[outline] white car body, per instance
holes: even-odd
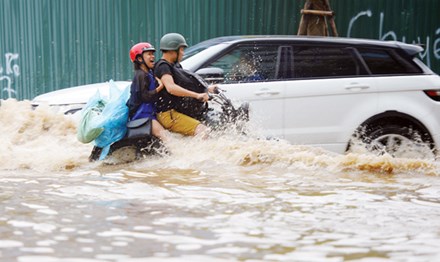
[[[91,97],[99,91],[102,96],[109,96],[110,82],[104,82],[102,83],[97,83],[78,86],[62,89],[50,92],[37,96],[32,100],[32,104],[36,106],[44,104],[50,105],[58,111],[67,114],[74,113],[82,109],[86,104]],[[131,82],[127,81],[115,81],[114,84],[121,90],[130,86]]]
[[[439,102],[429,100],[422,91],[427,87],[440,88],[440,80],[437,75],[426,77],[408,77],[411,79],[401,79],[398,84],[404,89],[395,90],[396,80],[389,84],[386,78],[368,79],[360,78],[352,79],[348,78],[340,79],[310,80],[287,81],[277,82],[276,86],[271,83],[247,83],[224,85],[219,86],[226,91],[228,97],[241,101],[248,101],[250,105],[250,119],[258,122],[266,132],[266,135],[285,139],[295,144],[318,146],[334,152],[344,153],[352,136],[357,128],[366,120],[373,116],[389,111],[396,111],[410,115],[419,120],[429,131],[432,135],[436,145],[439,146],[440,138],[440,109]],[[384,89],[378,90],[377,84],[389,86],[391,90]],[[288,85],[294,85],[293,89]]]

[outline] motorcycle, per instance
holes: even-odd
[[[141,118],[127,123],[127,133],[122,139],[112,144],[107,157],[115,156],[119,159],[128,159],[127,162],[132,159],[140,159],[147,156],[157,154],[168,154],[166,147],[159,139],[153,136],[151,132],[152,120],[147,118]],[[249,120],[249,104],[245,102],[237,106],[225,95],[223,90],[217,89],[217,93],[209,94],[209,101],[206,110],[194,117],[199,121],[214,130],[222,130],[232,126],[241,129],[243,124]],[[89,157],[89,161],[93,162],[99,159],[103,149],[95,145]]]

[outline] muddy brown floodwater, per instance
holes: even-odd
[[[228,134],[219,135],[206,140],[173,136],[169,147],[171,155],[159,155],[125,164],[90,163],[86,160],[92,146],[78,143],[75,136],[75,123],[71,118],[54,114],[44,108],[32,111],[25,102],[3,103],[0,112],[2,138],[0,142],[0,261],[73,261],[84,262],[107,261],[366,261],[440,261],[440,162],[427,159],[403,159],[357,153],[342,155],[311,147],[291,145],[282,141],[269,141]]]

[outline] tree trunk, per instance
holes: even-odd
[[[334,14],[331,10],[329,0],[306,0],[304,8],[301,12],[302,14],[300,22],[298,31],[298,35],[323,36],[327,36],[329,35],[327,23],[328,19],[334,36],[338,36],[334,19]]]

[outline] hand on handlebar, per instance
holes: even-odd
[[[196,99],[201,101],[206,102],[209,100],[209,96],[208,93],[198,93]]]

